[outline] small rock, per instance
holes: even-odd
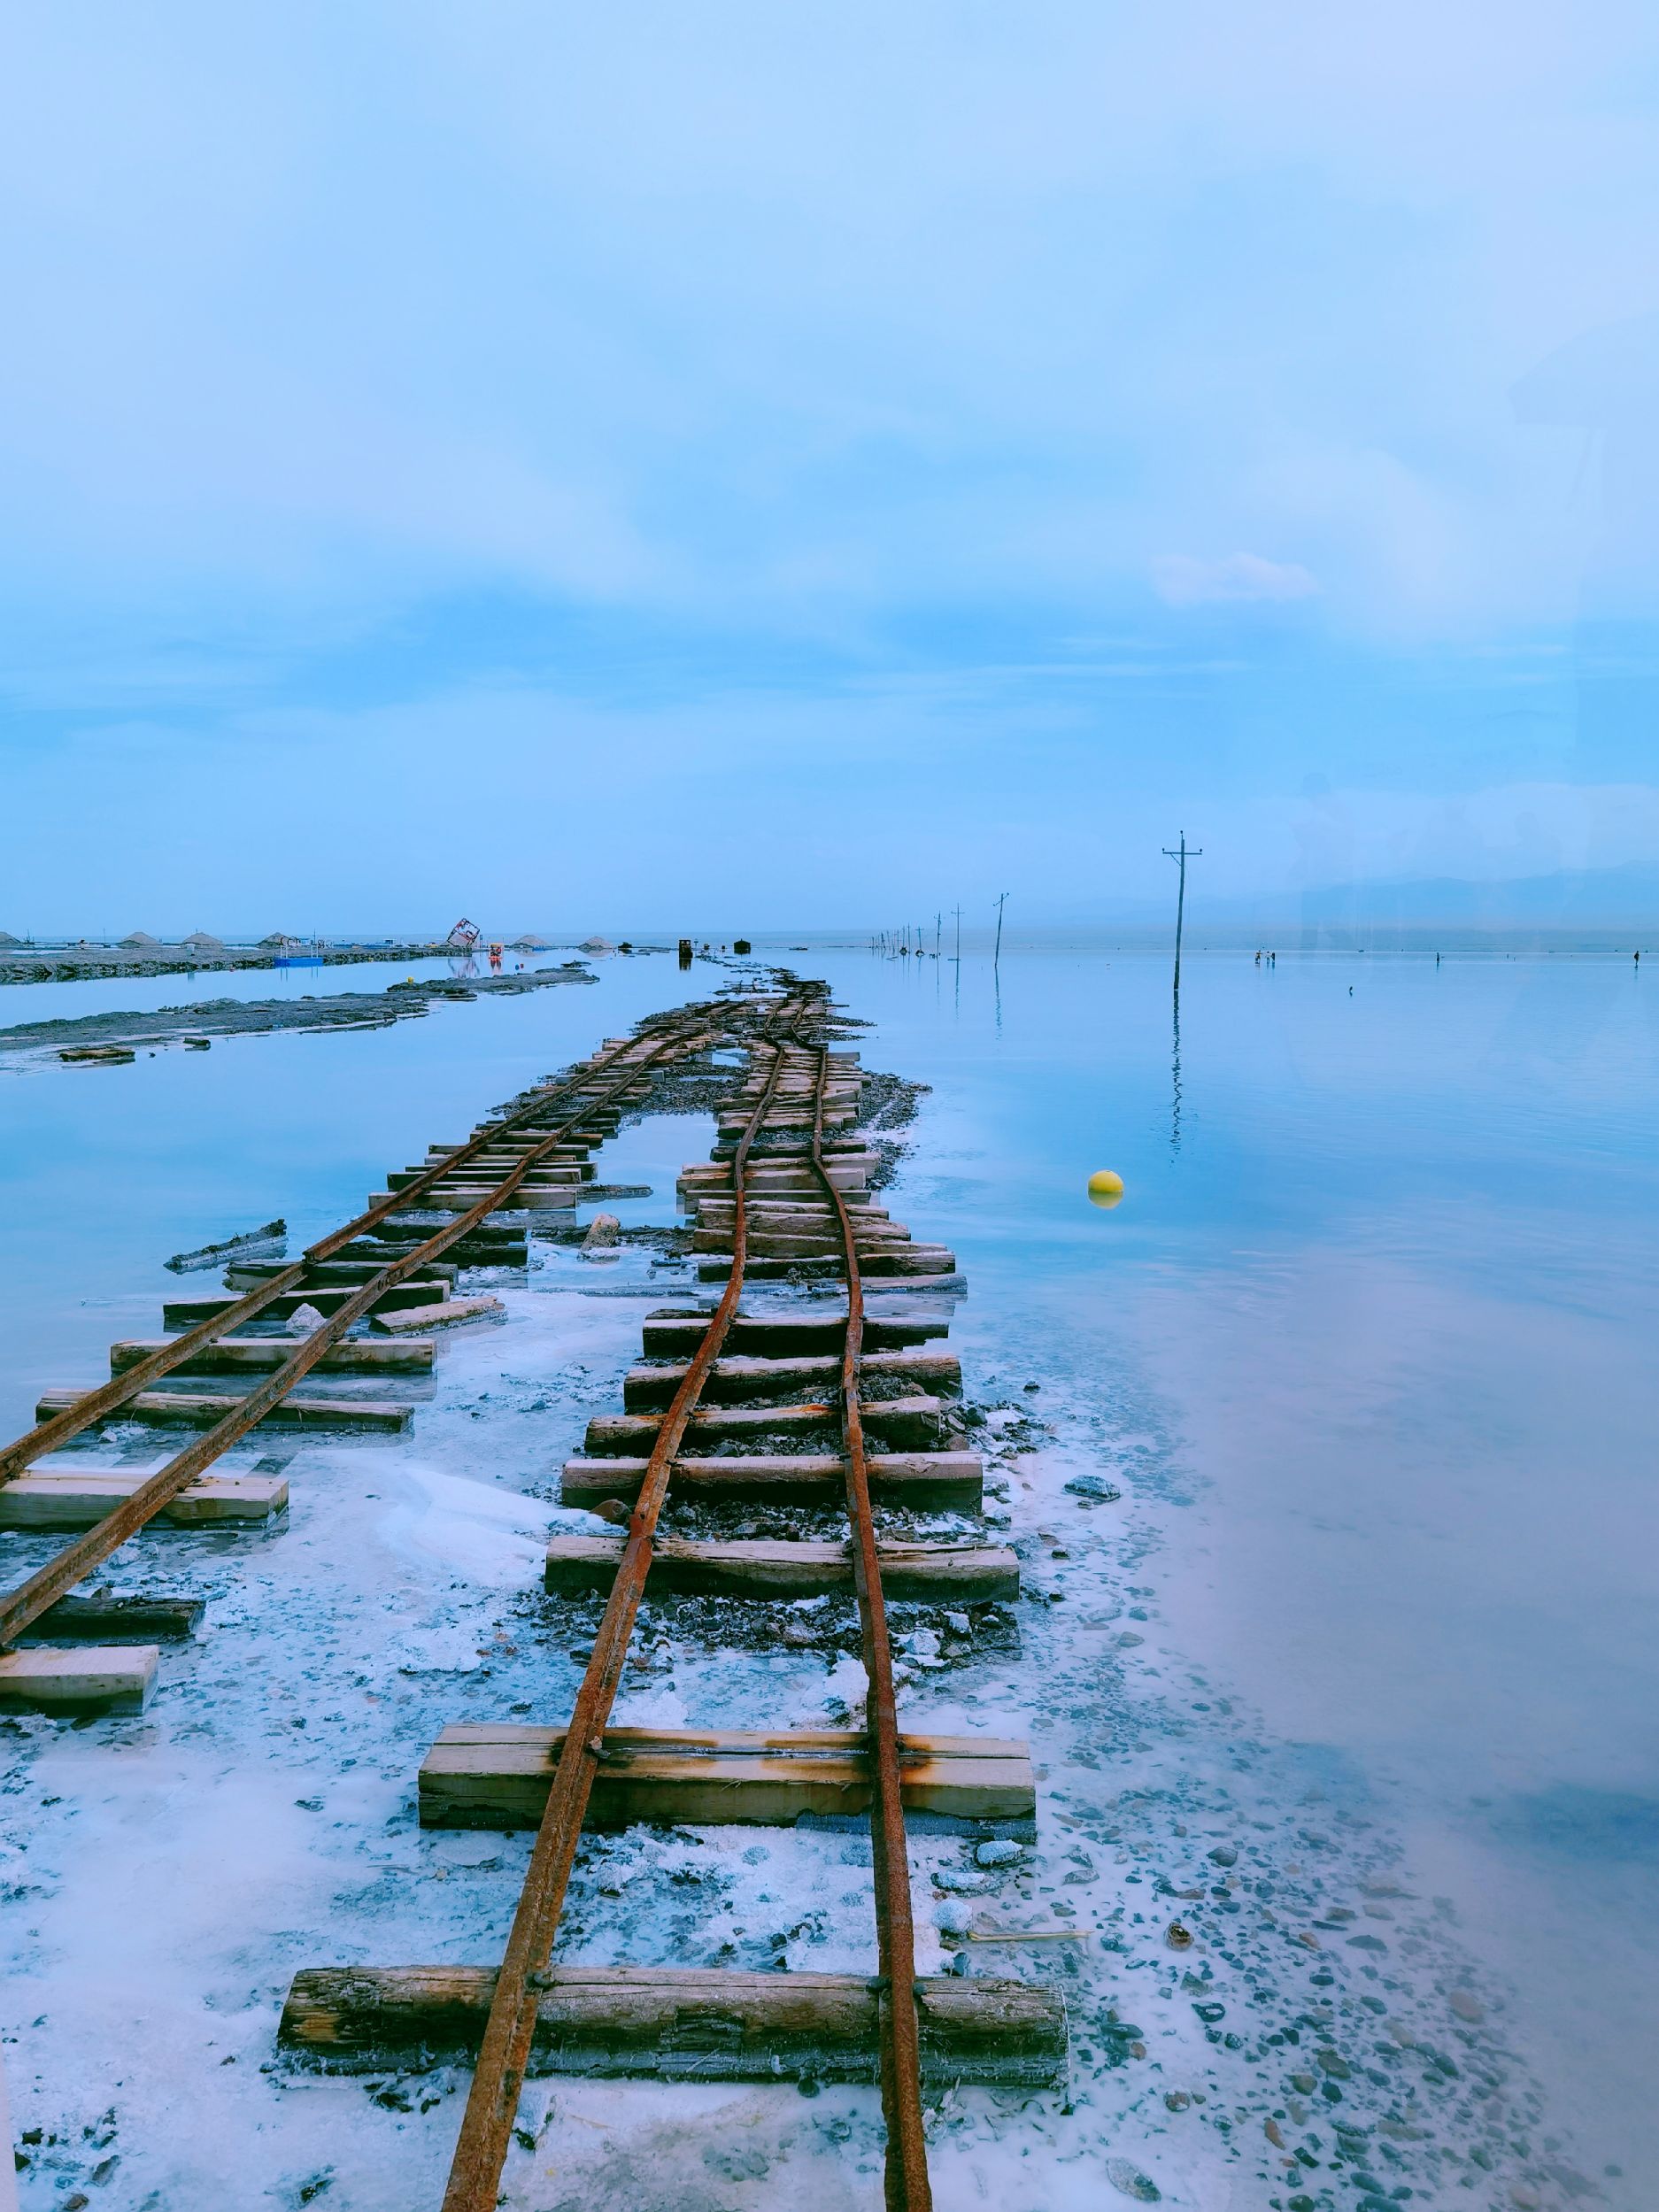
[[[1223,1868],[1230,1868],[1236,1864],[1238,1854],[1236,1848],[1229,1845],[1217,1845],[1207,1854],[1211,1861]]]
[[[1195,2003],[1193,2008],[1199,2019],[1207,2024],[1216,2024],[1225,2017],[1225,2006],[1218,2002]]]
[[[1447,2002],[1454,2015],[1469,2023],[1478,2023],[1483,2021],[1485,2015],[1485,2007],[1471,1992],[1462,1988],[1456,1988],[1448,1992]]]
[[[286,1334],[299,1337],[308,1337],[322,1325],[324,1317],[315,1306],[308,1302],[303,1302],[292,1314],[286,1325]]]
[[[1085,1472],[1068,1481],[1064,1486],[1068,1492],[1105,1502],[1117,1502],[1123,1493],[1103,1476],[1096,1473]]]
[[[589,1226],[582,1242],[581,1251],[584,1253],[614,1247],[620,1243],[621,1225],[618,1217],[609,1213],[602,1212],[596,1215]]]
[[[1523,2181],[1511,2185],[1509,2193],[1511,2204],[1516,2208],[1516,2212],[1536,2212],[1543,2201],[1539,2192],[1532,2184]]]
[[[608,1499],[600,1501],[592,1509],[597,1516],[613,1525],[626,1526],[631,1519],[632,1509],[623,1499]]]
[[[1180,1921],[1175,1920],[1169,1923],[1166,1931],[1166,1942],[1171,1949],[1181,1951],[1190,1948],[1193,1941],[1192,1933]]]
[[[969,1616],[965,1613],[951,1611],[945,1617],[947,1624],[954,1635],[965,1637],[971,1634],[972,1625]]]
[[[1164,2101],[1167,2108],[1172,2113],[1186,2110],[1192,2102],[1188,2093],[1181,2091],[1166,2092]]]
[[[1264,2133],[1267,2139],[1276,2147],[1281,2149],[1285,2148],[1285,2140],[1281,2131],[1277,2121],[1270,2116],[1264,2122]]]
[[[1125,2196],[1143,2203],[1161,2201],[1161,2193],[1153,2180],[1125,2159],[1115,2158],[1107,2162],[1106,2173],[1114,2187]]]
[[[1299,2071],[1290,2077],[1292,2087],[1303,2095],[1311,2094],[1316,2087],[1316,2077],[1311,2074]]]
[[[1334,2049],[1325,2048],[1316,2052],[1316,2060],[1323,2073],[1331,2077],[1341,2080],[1350,2078],[1352,2070],[1346,2061]]]
[[[1005,1839],[996,1839],[979,1844],[974,1854],[976,1863],[982,1868],[1000,1868],[1018,1863],[1023,1855],[1021,1846],[1015,1842]]]

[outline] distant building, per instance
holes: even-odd
[[[147,932],[136,930],[120,941],[120,949],[149,950],[161,950],[159,941]]]

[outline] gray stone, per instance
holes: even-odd
[[[1023,1856],[1021,1846],[1012,1840],[997,1839],[982,1843],[976,1847],[974,1854],[976,1862],[980,1868],[999,1868],[1011,1866],[1020,1862]]]
[[[989,1877],[946,1868],[935,1869],[931,1878],[936,1890],[950,1894],[972,1896],[984,1894],[992,1886]]]
[[[1114,2187],[1125,2196],[1143,2203],[1161,2201],[1161,2193],[1151,2178],[1126,2160],[1115,2157],[1107,2162],[1106,2173]]]
[[[1100,1474],[1089,1472],[1082,1474],[1068,1481],[1064,1486],[1068,1492],[1105,1502],[1116,1502],[1122,1498],[1122,1491]]]

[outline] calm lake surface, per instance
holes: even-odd
[[[1049,1419],[1092,1399],[1132,1407],[1160,1461],[1159,1545],[1142,1569],[1159,1635],[1228,1686],[1256,1728],[1306,1751],[1401,1835],[1416,1887],[1443,1897],[1492,1987],[1510,1992],[1504,2031],[1545,2082],[1553,2119],[1615,2204],[1649,2205],[1659,2188],[1659,2134],[1647,2077],[1659,2019],[1652,1882],[1659,1859],[1659,1532],[1655,1507],[1659,1303],[1659,985],[1628,965],[1282,955],[1273,969],[1229,953],[1189,958],[1176,1031],[1167,964],[1146,955],[1011,948],[1000,962],[887,961],[825,944],[793,958],[872,1025],[865,1061],[930,1084],[892,1206],[919,1236],[953,1244],[971,1285],[953,1330],[969,1381],[1038,1382]],[[720,971],[659,959],[601,962],[598,985],[450,1006],[380,1032],[220,1039],[210,1053],[163,1052],[123,1067],[0,1074],[0,1420],[15,1434],[42,1385],[97,1378],[112,1335],[154,1329],[165,1256],[284,1214],[297,1244],[358,1210],[388,1168],[648,1010],[713,988]],[[54,986],[6,994],[56,1015],[110,1006],[112,986]],[[1084,1183],[1100,1166],[1121,1172],[1128,1195],[1109,1213],[1087,1204]],[[211,996],[273,987],[266,975],[203,978]],[[143,984],[160,1005],[186,996],[173,977]],[[305,975],[320,994],[355,979],[337,969]]]

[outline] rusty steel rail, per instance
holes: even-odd
[[[901,1784],[899,1740],[891,1646],[871,1503],[860,1394],[864,1314],[861,1276],[853,1228],[845,1198],[829,1174],[823,1153],[823,1116],[830,1067],[828,1047],[820,1047],[814,1104],[812,1164],[837,1218],[845,1257],[848,1310],[840,1380],[845,1474],[853,1579],[860,1613],[863,1661],[868,1681],[866,1730],[872,1782],[870,1815],[879,1969],[884,2000],[880,2008],[880,2078],[885,2126],[884,2196],[888,2212],[928,2212],[932,2204],[922,2107],[919,2025],[915,2000],[914,1932]]]
[[[737,1145],[731,1164],[734,1221],[731,1273],[708,1327],[661,1424],[644,1476],[624,1549],[566,1732],[496,1985],[443,2201],[443,2212],[494,2212],[533,2040],[538,2005],[619,1681],[652,1561],[654,1537],[672,1467],[706,1380],[722,1346],[742,1292],[746,1256],[745,1171],[752,1145],[770,1110],[785,1060],[781,1033],[762,1091]]]
[[[301,1286],[307,1269],[395,1214],[418,1208],[421,1196],[504,1133],[544,1115],[559,1095],[606,1068],[641,1041],[636,1037],[588,1064],[583,1075],[548,1087],[539,1098],[490,1126],[405,1187],[305,1249],[300,1258],[217,1315],[198,1323],[169,1344],[76,1399],[73,1403],[0,1450],[0,1483],[9,1478],[34,1458],[54,1450],[185,1361],[197,1351],[252,1320],[275,1299]],[[655,1063],[672,1039],[666,1039],[660,1050],[630,1064],[630,1075]],[[436,1250],[423,1248],[423,1258],[436,1257]]]
[[[389,1264],[350,1297],[258,1389],[231,1402],[225,1417],[155,1473],[106,1517],[0,1599],[0,1650],[4,1648],[163,1508],[201,1472],[266,1416],[387,1290],[411,1277],[510,1198],[531,1168],[596,1107],[629,1089],[641,1071],[655,1066],[682,1041],[669,1035],[630,1063],[616,1081],[559,1121],[491,1191],[403,1258]],[[428,1187],[435,1175],[452,1172],[450,1160],[396,1195],[396,1211],[407,1208],[410,1191]],[[478,1149],[476,1140],[451,1160]],[[322,1242],[330,1246],[348,1230]],[[376,1219],[390,1208],[370,1210]]]

